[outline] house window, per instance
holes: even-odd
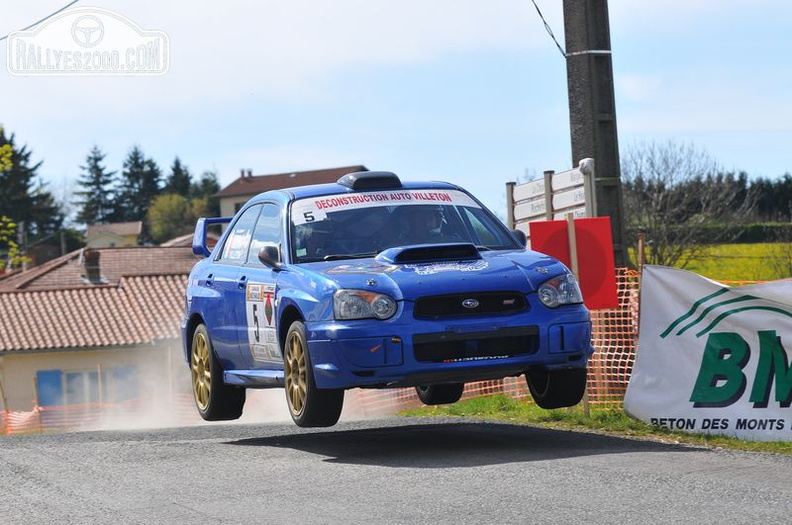
[[[64,404],[69,405],[79,405],[100,402],[99,391],[99,379],[98,371],[80,371],[78,372],[64,372],[63,376],[64,396]]]
[[[137,366],[123,366],[90,370],[45,370],[37,372],[36,379],[39,406],[76,405],[101,402],[110,403],[121,402],[135,399],[139,396]]]

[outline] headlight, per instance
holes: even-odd
[[[582,293],[573,274],[565,274],[549,280],[540,285],[538,291],[538,295],[541,302],[549,308],[555,308],[561,305],[568,304],[583,303]]]
[[[341,289],[334,292],[334,314],[336,319],[361,319],[368,318],[387,319],[393,316],[397,310],[397,305],[395,300],[391,296],[363,290],[351,290]]]

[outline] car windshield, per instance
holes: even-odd
[[[483,250],[512,249],[519,247],[503,225],[466,193],[456,190],[438,190],[422,189],[371,192],[323,196],[297,200],[291,205],[292,258],[297,263],[373,256],[388,248],[407,245],[447,243],[471,243]]]

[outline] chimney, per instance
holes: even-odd
[[[240,169],[240,178],[245,178],[245,171],[244,169]]]
[[[83,261],[84,277],[90,282],[96,284],[102,283],[102,280],[100,272],[100,265],[99,261],[100,257],[100,252],[97,250],[89,249],[85,249],[83,253]]]
[[[248,169],[247,172],[247,176],[250,178],[252,178],[252,169]]]

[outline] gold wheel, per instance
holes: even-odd
[[[199,409],[203,411],[207,410],[210,401],[211,385],[210,350],[208,341],[204,333],[200,331],[196,331],[192,341],[191,356],[191,373],[194,397]]]
[[[292,330],[288,335],[286,343],[284,358],[284,366],[285,386],[289,408],[294,416],[299,417],[302,413],[304,409],[307,395],[307,378],[305,348],[304,342],[296,330]]]

